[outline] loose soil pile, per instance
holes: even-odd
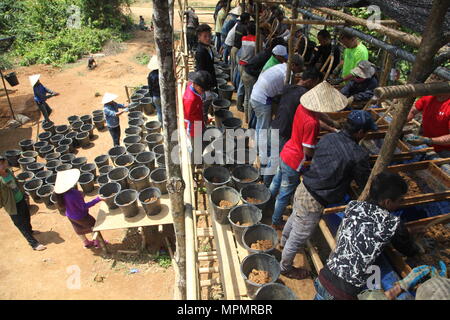
[[[238,222],[237,220],[236,225],[241,226],[250,226],[253,224],[248,222],[246,223],[241,223],[239,220]]]
[[[425,253],[418,256],[417,260],[421,262],[421,264],[425,264],[433,266],[438,266],[438,263],[441,259],[446,265],[450,265],[450,228],[443,224],[439,224],[431,227],[425,232],[424,238],[430,241],[432,245],[432,248],[428,249]]]
[[[248,203],[253,204],[258,204],[262,203],[262,200],[250,197],[248,197],[245,199]]]
[[[146,203],[150,203],[156,201],[157,201],[158,198],[156,197],[151,197],[147,199],[143,202]]]
[[[399,175],[405,180],[408,185],[408,191],[406,195],[407,196],[412,196],[419,195],[423,193],[417,182],[414,180],[407,174],[403,172],[399,172]]]
[[[270,240],[257,240],[256,242],[251,244],[251,249],[264,251],[267,250],[271,249],[273,246],[273,242]]]
[[[250,274],[249,273],[248,279],[253,282],[259,284],[264,284],[268,283],[272,281],[272,279],[267,271],[263,271],[255,269],[254,268]]]
[[[240,182],[244,183],[248,183],[253,181],[255,179],[248,178],[244,178],[246,179],[240,179]]]
[[[221,183],[224,181],[218,177],[213,177],[211,180],[212,183]]]
[[[231,208],[233,205],[234,204],[229,201],[225,200],[221,200],[219,203],[219,207],[223,209]]]

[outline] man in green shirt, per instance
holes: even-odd
[[[226,18],[226,10],[227,4],[225,0],[224,0],[220,2],[220,4],[221,8],[217,14],[217,15],[215,23],[216,49],[218,53],[219,52],[222,45],[221,40],[221,32],[225,18]]]
[[[341,72],[342,81],[346,81],[350,80],[354,76],[350,73],[352,69],[356,68],[359,62],[365,60],[369,60],[369,56],[367,47],[363,44],[358,41],[357,37],[353,35],[343,31],[340,35],[339,40],[345,47],[343,57],[343,61],[339,64],[335,70],[335,76],[342,65],[342,74]]]
[[[268,61],[267,61],[262,70],[262,72],[266,71],[269,68],[278,64],[286,62],[288,59],[288,55],[287,48],[282,45],[278,45],[274,47],[272,51],[272,55]]]
[[[33,249],[39,251],[45,250],[47,248],[38,242],[33,236],[33,232],[30,220],[31,220],[28,205],[23,194],[18,187],[15,177],[8,167],[8,163],[4,157],[0,155],[0,208],[5,208],[5,210],[10,216],[14,224],[23,235]]]

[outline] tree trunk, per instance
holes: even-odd
[[[444,40],[443,23],[450,4],[449,0],[434,0],[432,8],[422,38],[422,42],[413,65],[411,73],[408,78],[408,83],[423,83],[433,71],[433,58],[444,44]],[[396,147],[407,119],[407,116],[416,98],[412,97],[400,99],[399,107],[394,115],[380,152],[380,154],[373,168],[369,179],[362,193],[358,200],[366,200],[369,194],[370,186],[375,176],[385,170],[391,161]]]
[[[175,282],[174,295],[176,299],[186,299],[186,255],[185,232],[184,201],[183,197],[185,184],[182,178],[181,168],[179,164],[175,164],[171,156],[174,149],[176,154],[178,142],[170,140],[173,134],[177,132],[176,87],[173,45],[173,30],[171,26],[169,15],[169,4],[167,0],[153,0],[153,8],[155,35],[155,46],[158,58],[159,68],[159,81],[161,93],[161,101],[163,116],[163,124],[166,168],[168,179],[167,188],[169,193],[170,203],[170,207],[173,218],[176,238],[175,271]]]

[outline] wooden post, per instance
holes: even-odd
[[[184,206],[184,199],[183,195],[185,186],[183,179],[180,165],[173,162],[171,155],[177,153],[172,151],[177,149],[177,141],[172,141],[172,137],[177,130],[176,87],[173,45],[173,29],[170,22],[169,13],[169,5],[168,1],[162,0],[153,0],[153,9],[155,32],[155,46],[158,58],[159,70],[159,81],[161,92],[161,103],[163,112],[165,157],[168,180],[167,185],[170,201],[170,207],[173,218],[176,240],[176,250],[175,259],[176,263],[175,272],[175,299],[186,299],[186,254],[185,231]]]
[[[260,3],[258,2],[256,2],[256,17],[255,15],[256,21],[256,45],[255,49],[256,51],[256,55],[261,49],[261,43],[260,24]]]
[[[295,32],[296,24],[291,24],[290,28],[290,32],[288,44],[288,58],[286,74],[285,80],[285,84],[290,84],[291,80],[292,60],[294,53],[294,46]],[[298,11],[296,10],[292,10],[292,20],[296,20],[298,16]],[[293,0],[292,5],[293,7],[297,7],[298,3],[298,0]]]
[[[410,84],[391,86],[381,87],[381,86],[374,89],[375,98],[383,100],[398,98],[413,97],[433,95],[445,95],[450,94],[450,82],[438,82],[434,83],[426,83]]]
[[[415,62],[413,65],[411,73],[408,78],[408,83],[413,83],[424,82],[433,71],[433,59],[435,55],[445,43],[443,27],[446,13],[450,5],[450,2],[446,0],[434,0],[430,14],[428,18],[427,25],[422,36],[423,41],[418,51]],[[375,176],[385,170],[391,161],[396,147],[411,108],[415,98],[409,97],[401,99],[397,110],[390,125],[383,144],[378,158],[373,168],[368,181],[364,189],[358,200],[366,200],[369,194],[370,186]]]
[[[3,73],[0,67],[0,74],[3,84],[5,92],[8,102],[11,113],[14,120],[16,120],[16,119],[12,106],[7,89],[4,78]]]

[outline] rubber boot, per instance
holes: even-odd
[[[236,106],[238,111],[243,112],[244,112],[243,102],[244,102],[245,95],[241,95],[237,97],[237,99]]]

